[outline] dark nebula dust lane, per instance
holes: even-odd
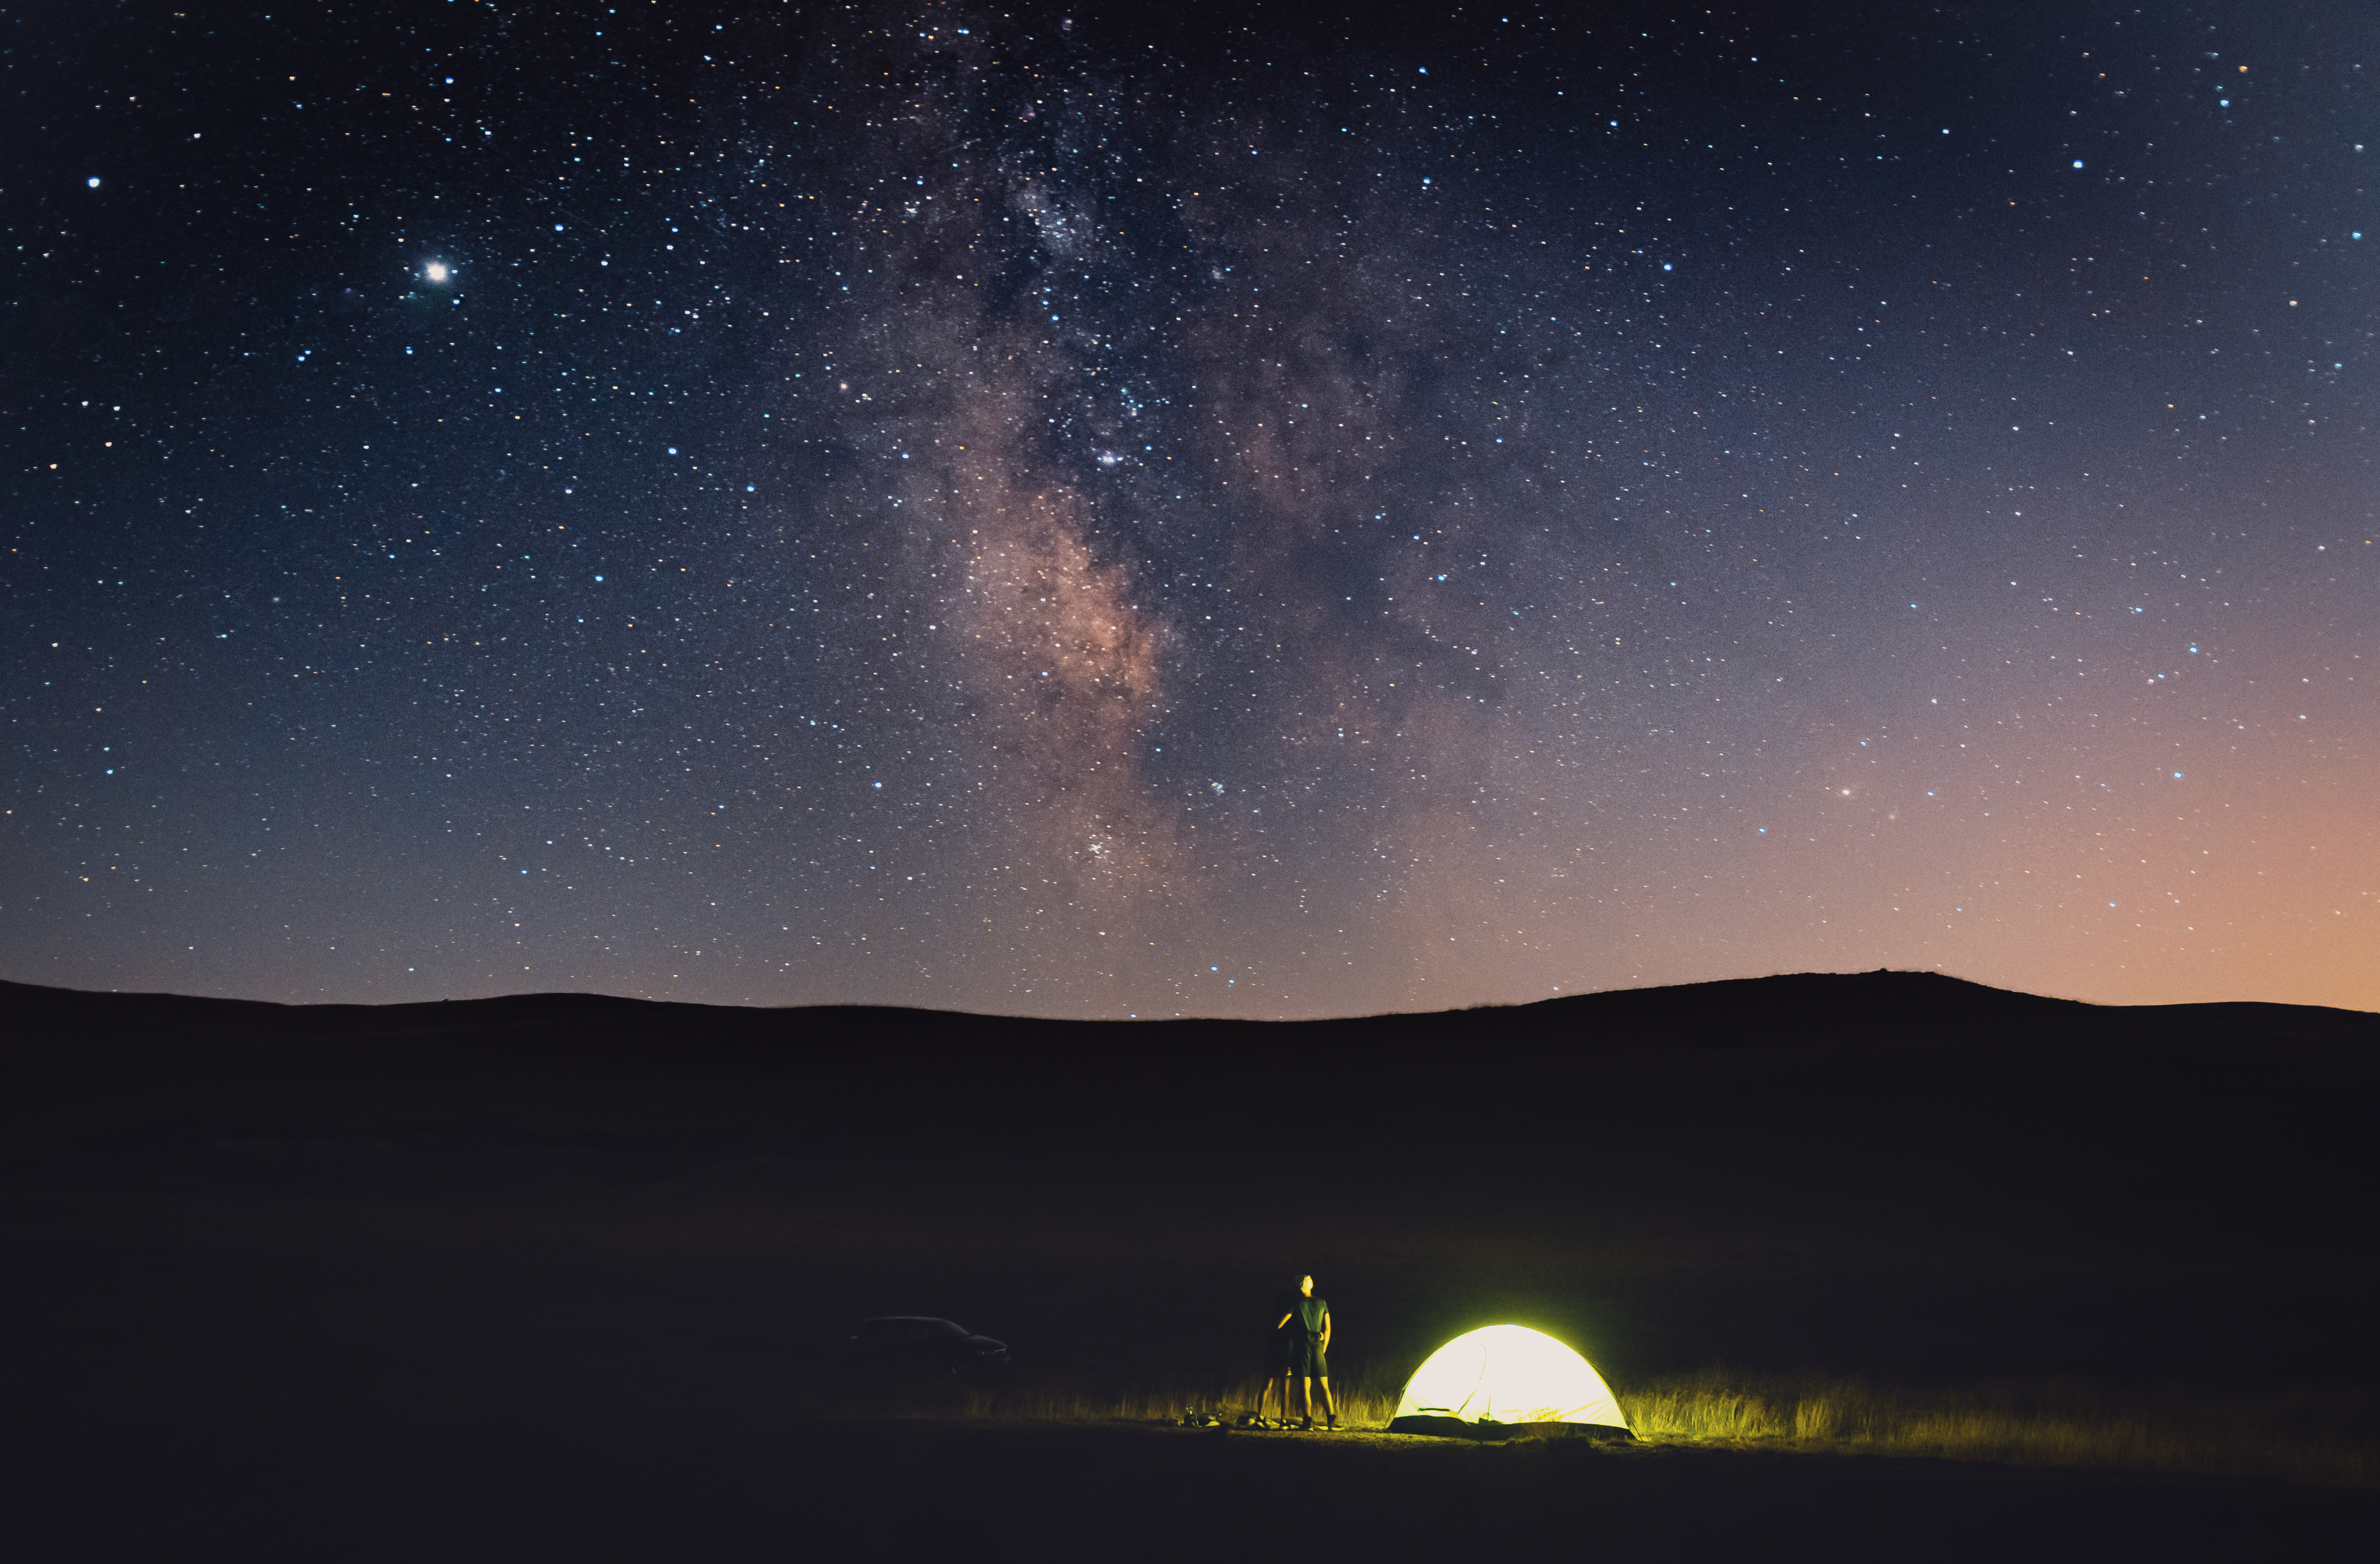
[[[2379,20],[2362,6],[1973,8],[1467,8],[807,6],[625,3],[564,6],[24,8],[5,30],[5,527],[0,973],[62,986],[374,1002],[564,988],[742,1004],[866,1000],[1031,1014],[1297,1016],[1432,1008],[1791,970],[1937,969],[2000,986],[2116,1003],[2251,999],[2380,1008],[2380,811],[2371,803],[2380,569],[2370,459]]]

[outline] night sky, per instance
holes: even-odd
[[[878,1001],[1015,1013],[1312,1015],[1427,1009],[1784,971],[1918,968],[2100,1002],[2270,1000],[2380,1008],[2380,550],[2372,449],[2380,14],[2363,4],[1391,8],[811,5],[21,5],[0,20],[6,816],[0,818],[0,976],[75,987],[368,1002],[571,989],[731,1003]]]

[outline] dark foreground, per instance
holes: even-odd
[[[2364,1558],[2379,1509],[2366,1494],[2234,1483],[2097,1476],[1950,1463],[1673,1449],[1627,1452],[1541,1443],[1477,1447],[1387,1436],[1325,1441],[1130,1427],[861,1422],[722,1427],[696,1408],[576,1407],[571,1417],[296,1425],[144,1425],[106,1438],[104,1465],[50,1457],[17,1473],[58,1530],[41,1557],[395,1559],[654,1558],[718,1560],[998,1554],[1086,1558],[1481,1556],[1971,1559]]]
[[[2342,1441],[2370,1443],[2380,1274],[2363,1200],[2379,1021],[2255,1005],[2107,1012],[1902,974],[1596,997],[1528,1010],[1291,1027],[1052,1025],[886,1012],[727,1012],[565,997],[379,1011],[304,1010],[0,989],[0,1398],[18,1434],[6,1528],[49,1557],[759,1558],[941,1545],[1175,1556],[1219,1547],[1658,1547],[1694,1557],[2342,1554],[2380,1519],[2371,1489],[1708,1449],[1450,1446],[1434,1440],[1223,1436],[1122,1424],[855,1416],[901,1401],[836,1377],[837,1327],[868,1312],[945,1313],[1014,1345],[1019,1370],[994,1396],[1092,1408],[1136,1388],[1239,1381],[1263,1300],[1282,1271],[1312,1269],[1340,1319],[1339,1375],[1390,1390],[1438,1340],[1499,1318],[1537,1325],[1580,1346],[1621,1389],[1709,1365],[1862,1376],[1905,1387],[2033,1381],[2131,1405],[2306,1408]],[[1324,1097],[1318,1114],[1269,1109],[1261,1089],[1290,1062]]]

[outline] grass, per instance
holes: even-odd
[[[1617,1393],[1637,1436],[1657,1442],[1712,1443],[2056,1466],[2267,1478],[2338,1486],[2380,1487],[2380,1398],[2366,1390],[2323,1388],[2254,1395],[2209,1394],[2186,1386],[2124,1390],[2066,1381],[2015,1382],[1937,1389],[1883,1386],[1862,1380],[1815,1376],[1748,1376],[1713,1367],[1694,1376],[1655,1381]]]
[[[1099,1394],[1058,1386],[978,1388],[967,1392],[968,1412],[980,1415],[1014,1415],[1075,1420],[1173,1421],[1194,1409],[1236,1419],[1257,1408],[1262,1381],[1252,1376],[1234,1380],[1175,1381]],[[1331,1388],[1343,1426],[1384,1428],[1393,1414],[1397,1392],[1360,1380],[1343,1386],[1334,1378]],[[1319,1391],[1314,1396],[1314,1415],[1318,1423],[1324,1414]],[[1277,1395],[1267,1412],[1280,1417]]]
[[[1119,1387],[1079,1377],[1014,1372],[949,1384],[929,1382],[872,1388],[863,1397],[869,1409],[896,1415],[1010,1418],[1062,1422],[1174,1422],[1189,1410],[1229,1415],[1232,1421],[1256,1409],[1261,1382],[1257,1377],[1168,1377]],[[1344,1383],[1334,1377],[1330,1385],[1343,1426],[1383,1429],[1390,1419],[1401,1385],[1383,1387],[1365,1376]],[[1319,1392],[1313,1400],[1318,1423],[1324,1413]],[[1280,1416],[1277,1395],[1267,1412]]]
[[[1715,1366],[1694,1375],[1653,1380],[1615,1391],[1633,1430],[1647,1443],[1944,1459],[2041,1466],[2264,1478],[2331,1486],[2380,1487],[2380,1397],[2364,1390],[2321,1388],[2252,1395],[2210,1394],[2187,1386],[2122,1389],[2080,1382],[2045,1380],[1922,1388],[1838,1376],[1743,1374]],[[1237,1418],[1257,1406],[1256,1377],[1160,1380],[1122,1387],[1083,1379],[1019,1374],[955,1384],[909,1386],[867,1399],[877,1413],[1068,1422],[1172,1423],[1193,1409]],[[1332,1386],[1344,1426],[1384,1430],[1402,1385],[1360,1376]]]

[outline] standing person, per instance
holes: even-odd
[[[1330,1431],[1339,1430],[1340,1422],[1328,1383],[1327,1352],[1331,1333],[1331,1320],[1327,1301],[1313,1295],[1313,1279],[1310,1275],[1300,1278],[1298,1292],[1279,1325],[1290,1334],[1290,1375],[1304,1379],[1304,1431],[1313,1430],[1313,1389],[1319,1382]],[[1284,1422],[1286,1412],[1286,1382],[1284,1386]]]

